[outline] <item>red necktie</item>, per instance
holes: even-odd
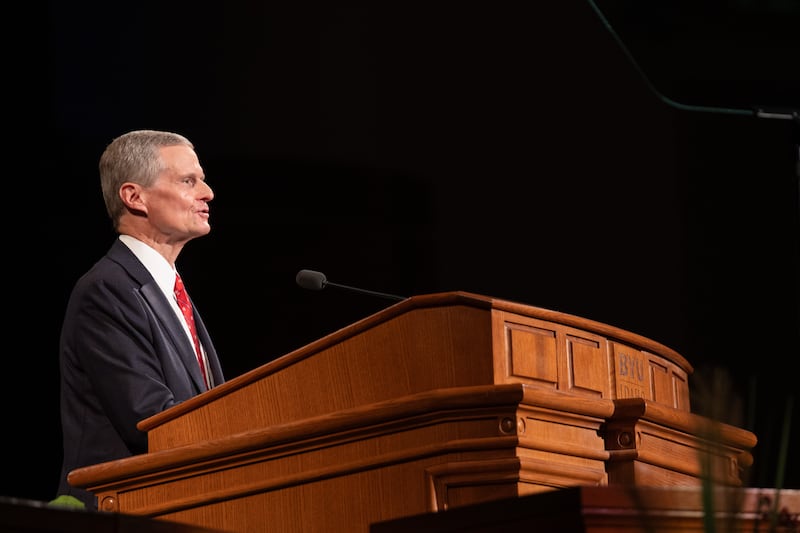
[[[209,383],[207,378],[205,365],[199,340],[197,334],[191,304],[180,275],[176,274],[176,278],[174,287],[174,291],[179,307],[182,312],[189,327],[192,337],[198,361],[204,382],[208,388]]]

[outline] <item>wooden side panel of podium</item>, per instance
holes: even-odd
[[[695,438],[707,421],[689,412],[688,379],[692,367],[679,354],[646,338],[579,317],[461,292],[413,297],[254,370],[139,424],[148,433],[150,449],[147,454],[75,470],[69,482],[98,494],[101,509],[155,517],[230,531],[366,531],[372,522],[576,486],[699,484],[702,454],[719,457],[718,482],[737,486],[741,466],[748,464],[754,435],[722,424],[721,441]]]

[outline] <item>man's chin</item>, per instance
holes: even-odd
[[[205,225],[200,227],[196,227],[192,233],[192,238],[193,238],[201,237],[206,235],[211,232],[211,227],[209,223]]]

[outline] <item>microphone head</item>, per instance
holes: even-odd
[[[320,290],[324,288],[327,282],[326,276],[322,273],[317,271],[309,270],[299,270],[296,276],[296,283],[303,288],[313,290]]]

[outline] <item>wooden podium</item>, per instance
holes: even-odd
[[[140,423],[139,428],[148,433],[149,453],[72,471],[69,482],[97,494],[100,510],[134,514],[234,532],[270,531],[367,532],[372,523],[576,486],[698,486],[709,464],[716,485],[740,487],[742,470],[752,463],[753,433],[690,413],[688,378],[693,368],[680,354],[650,339],[601,323],[558,312],[461,291],[411,297]]]

